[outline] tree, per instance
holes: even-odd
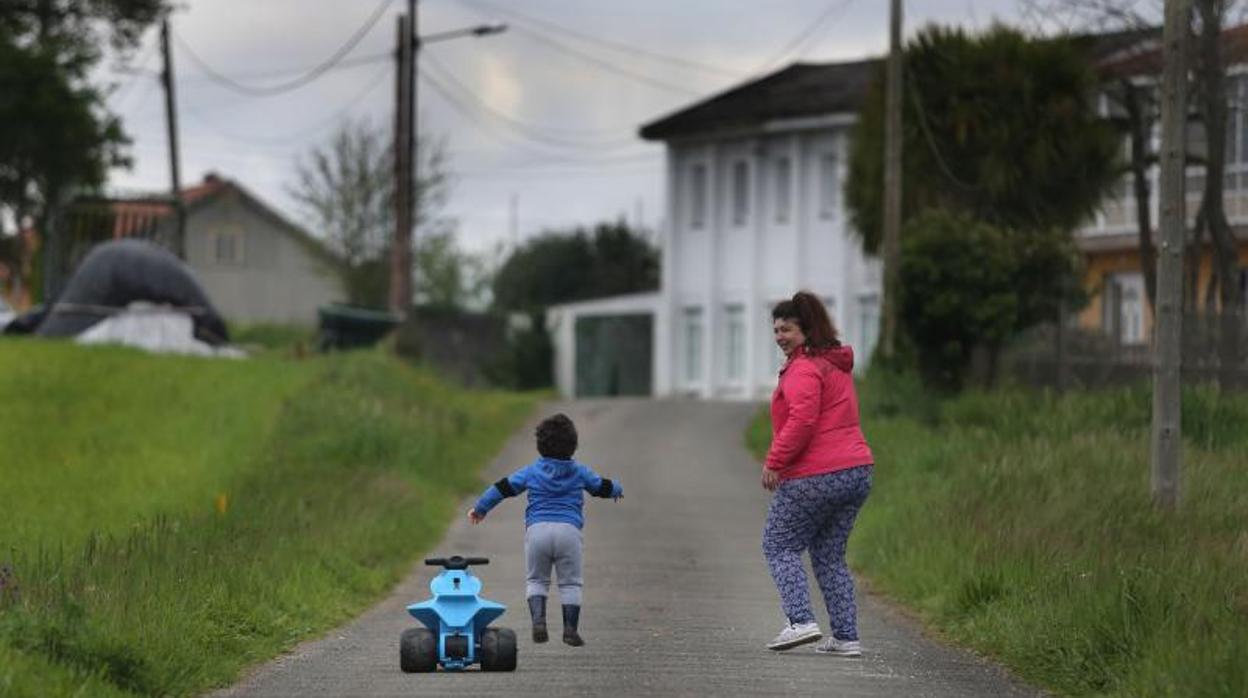
[[[417,304],[447,309],[462,309],[480,305],[490,282],[485,262],[478,256],[463,252],[458,247],[454,232],[450,227],[422,235],[415,253],[416,282],[414,289]]]
[[[581,228],[568,232],[549,232],[528,241],[514,251],[503,263],[494,276],[492,289],[495,310],[527,315],[527,328],[514,333],[506,352],[492,372],[494,382],[517,388],[533,388],[551,385],[552,344],[544,325],[544,310],[552,304],[657,289],[659,280],[659,254],[647,241],[620,221],[596,225],[592,232]]]
[[[974,349],[978,346],[999,346],[1012,332],[1024,308],[1015,284],[1021,255],[1014,249],[1015,237],[996,227],[973,219],[967,215],[931,210],[909,221],[904,229],[900,271],[901,283],[900,314],[917,353],[917,363],[925,382],[938,389],[955,391],[960,389]]]
[[[1076,286],[1070,230],[1093,214],[1121,172],[1116,157],[1120,139],[1113,126],[1095,113],[1093,95],[1098,82],[1082,51],[1068,39],[1032,39],[1000,25],[979,36],[970,36],[960,30],[931,26],[922,30],[907,46],[903,150],[904,154],[903,221],[935,208],[989,224],[1014,237],[1009,249],[1018,256],[1014,289],[1018,297],[1013,331],[1019,331],[1043,320],[1056,320],[1062,303]],[[853,132],[845,196],[853,225],[868,253],[878,251],[881,231],[883,120],[882,80],[876,76]]]
[[[907,77],[903,136],[906,180],[902,205],[905,220],[933,206],[967,213],[978,219],[1015,230],[1069,229],[1088,219],[1117,179],[1118,137],[1112,126],[1095,113],[1093,101],[1096,79],[1082,52],[1067,39],[1032,39],[1000,25],[977,37],[961,30],[929,26],[912,39],[905,52]],[[851,221],[867,252],[876,252],[880,242],[882,191],[880,171],[883,142],[883,81],[876,76],[853,132],[846,195]]]
[[[387,302],[389,241],[394,231],[394,194],[393,149],[387,133],[365,120],[345,120],[323,145],[315,147],[296,164],[296,182],[287,190],[299,205],[302,214],[342,261],[340,270],[350,303],[384,308]],[[414,220],[417,228],[446,226],[446,222],[436,220],[436,213],[446,201],[449,185],[444,142],[422,134],[419,148],[422,158],[421,176],[416,185]],[[430,258],[418,248],[425,242],[419,237],[416,258]],[[435,240],[430,245],[445,248],[445,241]]]
[[[568,233],[548,232],[527,242],[512,253],[494,276],[493,290],[495,308],[507,311],[539,313],[552,304],[656,289],[658,285],[659,259],[657,250],[622,222],[598,224],[592,232],[579,228]]]
[[[32,221],[38,230],[45,230],[51,207],[67,193],[80,188],[95,188],[102,184],[109,168],[130,164],[124,148],[128,143],[118,118],[107,111],[103,89],[88,82],[89,73],[102,57],[106,42],[124,56],[135,47],[143,30],[155,21],[164,8],[162,0],[6,0],[0,3],[0,144],[0,234],[9,225]]]
[[[1196,73],[1198,97],[1204,118],[1207,146],[1205,183],[1201,205],[1201,219],[1208,227],[1213,244],[1213,274],[1211,284],[1216,283],[1220,303],[1218,340],[1219,382],[1224,389],[1234,387],[1238,382],[1240,330],[1243,326],[1243,305],[1239,285],[1239,266],[1237,244],[1225,211],[1224,191],[1228,113],[1225,70],[1222,52],[1222,32],[1229,3],[1225,0],[1195,0],[1194,4],[1199,22],[1199,32],[1196,38]]]

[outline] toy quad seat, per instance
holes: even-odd
[[[479,597],[482,582],[468,571],[469,566],[488,564],[488,559],[481,557],[426,558],[425,564],[444,568],[429,582],[433,598],[407,606],[408,612],[425,626],[403,631],[400,641],[400,665],[403,672],[433,672],[439,664],[447,671],[462,670],[479,661],[483,671],[514,671],[517,663],[516,633],[510,628],[489,627],[489,623],[505,613],[505,606]]]

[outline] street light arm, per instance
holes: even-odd
[[[466,36],[481,37],[501,33],[507,29],[507,24],[501,24],[480,25],[475,27],[439,32],[415,38],[416,46]]]

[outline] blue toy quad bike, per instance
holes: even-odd
[[[513,629],[487,626],[505,612],[505,606],[479,597],[482,582],[468,571],[468,566],[488,564],[488,559],[481,557],[456,557],[426,559],[424,564],[443,567],[443,571],[432,579],[429,586],[434,598],[407,606],[407,611],[425,626],[403,631],[400,641],[400,664],[403,672],[434,672],[440,663],[445,670],[461,671],[479,661],[483,671],[514,671],[517,663],[516,635]]]

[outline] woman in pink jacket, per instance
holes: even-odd
[[[860,657],[853,581],[845,561],[846,544],[856,517],[872,486],[873,458],[861,430],[852,373],[853,349],[841,344],[822,301],[805,290],[776,306],[772,313],[775,340],[787,358],[771,401],[772,442],[762,471],[762,486],[773,493],[763,537],[763,551],[780,596],[788,624],[767,647],[779,651],[822,639],[812,608],[800,554],[807,550],[830,617],[830,636],[815,647],[817,652],[841,656]]]

